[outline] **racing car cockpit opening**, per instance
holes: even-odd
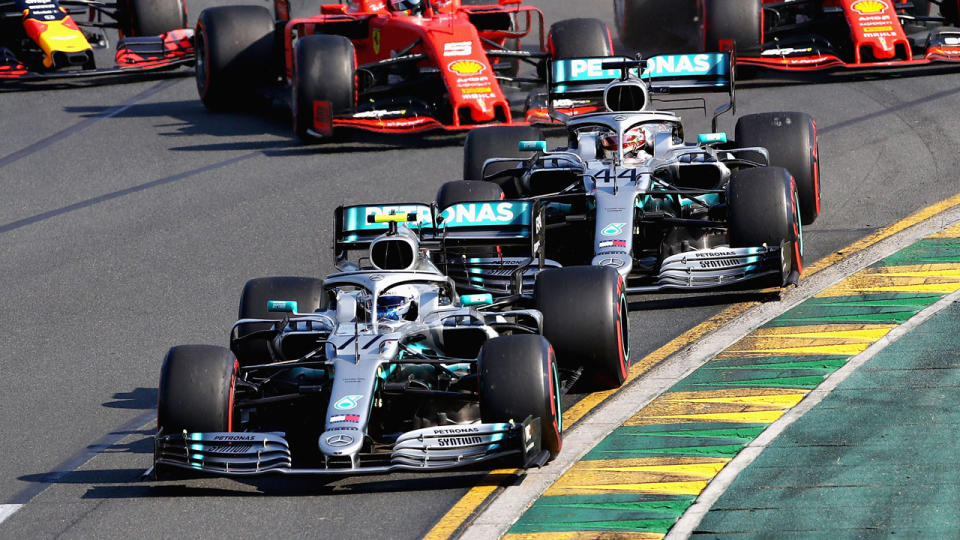
[[[597,160],[631,164],[644,163],[654,155],[656,145],[665,143],[682,144],[682,135],[679,125],[667,122],[649,122],[637,123],[623,130],[622,135],[609,126],[600,124],[590,124],[578,127],[571,134],[571,145],[579,149],[580,154],[586,161]],[[586,150],[596,148],[595,153]]]
[[[656,130],[640,125],[635,126],[624,131],[622,135],[608,126],[598,125],[579,127],[574,133],[572,138],[576,140],[576,145],[580,150],[581,155],[588,161],[595,159],[603,161],[624,162],[644,162],[652,156]],[[595,149],[595,152],[586,151]]]
[[[600,139],[600,144],[605,155],[616,156],[618,151],[622,151],[623,161],[633,160],[644,161],[648,159],[652,156],[653,150],[652,143],[653,139],[643,126],[636,126],[624,132],[622,136],[614,134],[607,134]]]
[[[416,320],[418,316],[418,307],[420,292],[416,286],[411,284],[403,284],[391,288],[381,294],[378,298],[376,304],[376,317],[379,322],[384,323]],[[367,309],[372,313],[374,307],[368,303]]]
[[[390,0],[389,4],[391,11],[412,16],[419,16],[425,13],[426,4],[428,0]]]

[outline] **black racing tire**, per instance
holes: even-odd
[[[562,446],[562,420],[559,379],[554,352],[549,342],[541,336],[528,334],[496,337],[489,340],[482,347],[478,360],[479,401],[482,421],[486,423],[521,422],[529,416],[541,419],[541,447],[549,452],[551,460],[557,456]]]
[[[294,127],[296,133],[304,142],[315,142],[320,138],[312,134],[315,101],[329,101],[332,114],[338,114],[350,112],[355,108],[357,87],[356,82],[356,59],[354,45],[348,38],[337,35],[313,34],[297,41],[296,45],[292,96]]]
[[[543,135],[540,129],[533,126],[494,126],[474,129],[467,134],[464,148],[464,155],[463,178],[467,180],[483,180],[483,166],[486,160],[494,158],[505,158],[530,157],[530,152],[521,152],[518,148],[519,141],[532,140],[542,140]],[[516,166],[516,163],[494,164],[486,169],[487,176]],[[511,185],[500,184],[509,197],[519,196],[508,189]]]
[[[120,29],[125,37],[144,36],[157,36],[176,29],[187,28],[187,15],[186,6],[183,0],[120,0],[117,4]]]
[[[735,137],[737,145],[743,147],[762,147],[768,150],[770,157],[770,165],[786,168],[794,177],[799,197],[801,219],[804,226],[813,224],[820,212],[820,173],[816,124],[809,114],[797,112],[776,112],[745,115],[736,122]]]
[[[162,366],[158,390],[158,403],[157,422],[158,432],[165,434],[179,433],[185,430],[189,432],[228,432],[232,430],[234,390],[238,364],[230,350],[222,347],[206,345],[184,345],[171,348],[167,354]]]
[[[585,18],[563,20],[552,24],[548,36],[548,48],[551,58],[557,59],[612,56],[614,52],[611,34],[605,23],[599,19]]]
[[[629,323],[623,279],[613,268],[597,266],[576,266],[567,268],[543,270],[537,277],[534,294],[535,306],[543,315],[543,333],[555,349],[559,364],[563,367],[574,369],[582,366],[587,380],[600,388],[609,389],[619,387],[626,379],[629,367]]]
[[[267,302],[271,300],[290,300],[298,302],[298,311],[302,313],[311,313],[326,306],[323,288],[323,280],[309,277],[269,277],[252,279],[245,284],[240,300],[238,314],[238,319],[261,319],[280,320],[287,314],[267,311]],[[266,341],[257,339],[233,343],[233,351],[242,366],[271,362],[269,349]],[[269,329],[270,325],[265,323],[250,323],[238,326],[238,335],[242,336],[255,331]]]
[[[930,0],[912,0],[913,8],[910,13],[915,16],[929,16],[931,11],[931,4]]]
[[[703,51],[720,51],[720,40],[734,40],[737,52],[752,50],[757,50],[763,42],[763,22],[761,0],[702,0],[702,10],[701,19],[703,42]]]
[[[500,62],[507,64],[511,67],[507,70],[500,73],[509,77],[516,77],[519,73],[521,65],[521,62],[519,58],[505,58],[500,60]],[[517,51],[522,51],[520,40],[519,38],[509,38],[505,41],[504,50]]]
[[[505,198],[504,192],[497,183],[475,180],[462,180],[444,183],[437,193],[436,200],[438,210],[442,211],[460,202],[499,201]],[[475,247],[463,248],[463,254],[475,257],[496,257],[499,251],[498,246],[479,246]]]
[[[504,200],[504,193],[498,185],[490,182],[472,180],[462,180],[444,183],[438,191],[436,198],[437,207],[441,211],[455,204],[463,202],[492,201]]]
[[[259,87],[268,85],[278,72],[273,66],[275,35],[275,26],[273,15],[265,7],[244,5],[207,8],[199,16],[194,38],[194,42],[197,53],[196,78],[197,87],[201,100],[208,109],[218,111],[244,108]]]
[[[759,247],[763,245],[785,247],[780,279],[770,285],[776,286],[786,286],[789,275],[795,270],[798,274],[802,269],[802,230],[798,210],[796,185],[789,171],[781,167],[770,166],[743,169],[733,173],[727,187],[728,221],[730,247]]]
[[[960,26],[960,0],[944,0],[940,5],[940,15],[945,18],[948,24],[952,26]]]
[[[620,41],[646,58],[662,54],[685,53],[697,49],[700,45],[697,3],[693,1],[659,0],[614,0],[615,19]]]

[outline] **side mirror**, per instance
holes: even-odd
[[[728,141],[726,133],[707,133],[699,134],[697,140],[700,145],[719,144],[727,143]]]
[[[489,305],[493,303],[493,299],[490,293],[483,294],[461,295],[459,298],[462,306],[468,306]]]
[[[543,152],[547,152],[547,141],[520,141],[518,145],[518,150],[525,152],[537,152],[535,151]]]
[[[289,301],[271,300],[267,302],[267,308],[268,312],[298,313],[298,303],[295,301]]]

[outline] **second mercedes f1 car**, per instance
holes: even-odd
[[[717,116],[734,107],[732,55],[722,53],[658,56],[647,60],[611,59],[575,59],[554,62],[551,67],[550,115],[566,123],[568,146],[549,151],[534,128],[482,128],[469,133],[465,148],[464,181],[447,183],[438,195],[440,199],[448,189],[473,189],[494,200],[504,197],[545,204],[547,257],[563,265],[589,264],[616,268],[627,283],[626,293],[703,289],[750,282],[756,288],[781,287],[797,282],[802,269],[803,241],[801,226],[812,223],[820,210],[819,169],[816,127],[809,115],[789,112],[747,115],[737,121],[735,141],[716,131]],[[731,100],[714,115],[714,133],[700,134],[696,143],[685,143],[683,127],[677,114],[654,110],[652,103],[658,99],[678,108],[683,102],[677,91],[727,89]],[[493,277],[508,272],[502,257],[488,256],[464,262],[470,279],[461,285],[482,291],[498,286]],[[557,111],[558,107],[583,107],[600,102],[605,111],[569,117]]]
[[[193,31],[186,28],[186,7],[182,0],[120,0],[110,3],[93,0],[0,0],[0,84],[44,80],[129,74],[169,69],[192,64],[194,60],[192,40]],[[114,67],[97,68],[93,49],[109,46],[106,35],[95,29],[116,28],[121,37],[117,45]]]
[[[337,210],[338,272],[321,279],[281,277],[250,280],[240,300],[240,320],[234,325],[230,348],[196,345],[171,348],[161,370],[154,463],[158,477],[184,469],[220,475],[295,474],[356,474],[443,470],[504,458],[521,467],[540,466],[557,455],[561,447],[562,420],[560,398],[579,373],[558,368],[554,345],[541,335],[550,323],[580,337],[585,353],[557,348],[557,355],[575,355],[594,372],[612,371],[614,387],[624,380],[628,360],[625,333],[615,317],[620,302],[617,273],[607,268],[566,269],[543,273],[541,295],[562,294],[569,278],[590,281],[595,298],[583,306],[565,306],[548,313],[521,306],[521,297],[493,299],[489,294],[458,296],[453,282],[430,261],[433,254],[463,243],[476,246],[478,242],[531,245],[537,220],[529,203],[505,202],[501,207],[483,202],[481,213],[515,217],[511,235],[494,234],[482,223],[448,212],[443,219],[431,206],[350,207]],[[613,332],[594,336],[575,330],[584,316],[595,316]],[[347,254],[362,250],[369,256],[353,263]],[[606,308],[606,313],[590,313],[591,305]]]
[[[726,45],[736,43],[738,65],[785,70],[814,70],[836,68],[869,68],[898,67],[960,61],[960,16],[956,0],[697,0],[694,14],[673,9],[676,2],[665,0],[618,0],[618,25],[623,42],[642,47],[651,45],[656,36],[669,37],[666,31],[649,23],[675,14],[669,31],[685,38],[697,33],[704,51],[719,51]],[[939,4],[939,16],[931,16],[931,4]]]
[[[521,76],[519,65],[524,62],[542,67],[546,58],[613,54],[612,42],[605,24],[596,19],[578,19],[554,23],[545,39],[543,14],[538,9],[510,0],[484,5],[458,0],[359,0],[344,4],[324,4],[316,16],[292,18],[288,0],[274,0],[274,14],[262,6],[229,6],[210,8],[200,14],[196,34],[198,54],[197,88],[204,105],[213,110],[249,108],[250,97],[263,94],[290,105],[295,133],[304,140],[316,140],[331,136],[335,128],[353,128],[392,133],[438,129],[465,130],[480,125],[513,124],[523,117],[527,91],[543,82],[539,75]],[[520,39],[540,35],[536,53],[520,49]]]

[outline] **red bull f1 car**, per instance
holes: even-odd
[[[110,3],[93,0],[0,0],[0,83],[112,75],[169,69],[193,63],[192,30],[186,28],[186,10],[183,0],[120,0]],[[100,29],[116,28],[120,36],[115,55],[116,66],[106,68],[97,68],[93,49],[108,47],[107,37]]]
[[[718,51],[735,42],[738,66],[751,66],[783,70],[816,70],[836,68],[863,68],[898,67],[960,61],[960,19],[957,0],[698,0],[694,18],[683,17],[677,25],[690,27],[688,34],[699,32],[699,40],[705,51]],[[650,42],[650,31],[660,34],[664,31],[649,27],[649,20],[658,20],[670,2],[663,0],[618,0],[618,25],[622,39],[629,44],[635,41],[640,45]],[[939,15],[931,16],[932,4],[939,4]],[[645,35],[642,40],[631,39],[634,33]]]
[[[512,0],[482,5],[464,0],[355,0],[348,3],[320,5],[320,14],[304,18],[291,18],[289,0],[274,0],[274,13],[261,6],[232,6],[209,8],[200,14],[196,34],[198,57],[197,84],[201,101],[211,110],[250,108],[251,98],[262,94],[290,105],[296,135],[308,141],[331,136],[335,128],[352,128],[395,133],[437,129],[464,130],[480,125],[514,124],[525,119],[526,100],[532,88],[541,85],[547,58],[612,54],[612,41],[606,25],[597,19],[579,19],[557,22],[545,37],[543,12]],[[522,50],[520,41],[538,34],[535,51]],[[521,63],[539,66],[531,76],[519,76]]]

